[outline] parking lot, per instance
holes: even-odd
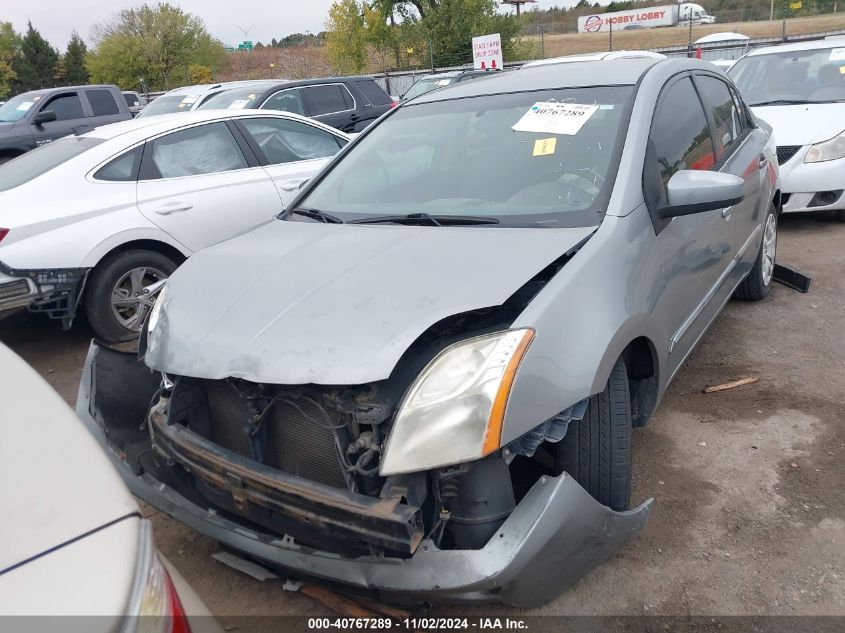
[[[768,300],[757,303],[731,302],[682,369],[650,425],[635,432],[633,503],[652,497],[657,501],[647,528],[614,557],[540,612],[547,614],[591,615],[704,614],[845,615],[845,466],[841,458],[845,442],[842,401],[845,390],[845,338],[841,334],[845,302],[845,225],[824,216],[785,217],[781,227],[777,259],[813,276],[811,291],[803,295],[777,284]],[[329,610],[305,597],[284,591],[280,580],[259,582],[210,558],[218,544],[146,506],[154,523],[157,545],[190,582],[225,627],[228,619],[239,615],[330,614]],[[31,364],[73,405],[90,332],[84,323],[65,333],[45,319],[18,316],[3,324],[0,338]],[[487,615],[505,614],[513,610],[501,606],[436,608],[436,612]],[[758,383],[704,395],[702,388],[749,376],[760,378]]]

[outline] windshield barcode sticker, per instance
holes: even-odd
[[[571,135],[576,135],[584,125],[598,109],[598,105],[590,105],[550,102],[536,102],[512,128],[514,131]]]

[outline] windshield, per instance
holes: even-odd
[[[405,94],[402,98],[408,100],[418,96],[448,85],[454,82],[456,78],[450,77],[438,79],[434,78],[427,79],[423,78],[416,82]]]
[[[5,191],[21,185],[47,172],[74,157],[102,143],[104,139],[84,136],[74,136],[62,138],[41,146],[18,157],[0,166],[0,191]]]
[[[301,202],[299,208],[323,211],[347,222],[377,215],[427,214],[440,216],[479,216],[498,219],[498,226],[597,226],[616,171],[631,87],[617,86],[503,94],[403,106],[365,135]]]
[[[199,109],[236,109],[257,108],[257,98],[264,92],[254,87],[245,87],[236,89],[226,90],[215,95],[203,103]]]
[[[791,102],[804,103],[817,103],[841,101],[845,100],[845,48],[821,49],[774,53],[745,57],[734,64],[729,73],[746,101],[750,106],[787,104]]]
[[[0,122],[15,122],[25,117],[28,113],[42,97],[42,95],[27,93],[12,98],[0,107]]]
[[[159,97],[154,100],[141,111],[136,118],[153,116],[157,115],[191,111],[195,104],[202,96],[198,94],[189,95],[164,95]]]

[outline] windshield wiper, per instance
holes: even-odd
[[[492,217],[457,215],[433,215],[426,213],[411,213],[406,215],[387,215],[367,217],[349,221],[348,224],[368,224],[391,223],[407,225],[416,225],[429,224],[433,226],[450,226],[496,224],[500,223],[499,219]]]
[[[753,107],[759,106],[774,105],[797,105],[817,103],[816,101],[796,99],[778,99],[774,100],[766,101],[748,104]]]
[[[335,216],[326,213],[318,209],[302,207],[296,207],[290,211],[290,214],[294,214],[301,215],[326,223],[342,224],[343,220]]]

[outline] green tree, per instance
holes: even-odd
[[[20,54],[21,44],[21,37],[15,32],[11,23],[7,22],[0,22],[0,96],[6,96],[12,89],[15,83],[16,75],[12,67],[14,59]]]
[[[93,37],[95,48],[87,57],[86,65],[92,81],[116,84],[124,88],[135,88],[143,81],[151,90],[167,89],[191,82],[191,65],[207,66],[211,70],[225,62],[225,49],[222,43],[210,35],[199,18],[167,3],[155,5],[145,4],[139,7],[120,11],[112,22],[104,23],[95,28]]]
[[[367,36],[363,14],[363,7],[354,0],[336,0],[329,9],[329,15],[326,25],[327,29],[326,46],[327,53],[335,71],[341,74],[352,74],[361,72],[365,69]]]
[[[431,46],[435,65],[453,65],[472,62],[471,39],[475,36],[493,33],[500,33],[502,42],[503,54],[506,58],[511,57],[519,30],[519,23],[514,16],[497,13],[497,0],[438,0],[435,6],[429,7],[419,22]]]
[[[70,85],[83,85],[89,83],[90,77],[86,65],[87,48],[84,42],[75,31],[72,34],[63,58],[63,62],[65,69],[65,81]]]
[[[53,48],[29,22],[27,31],[21,41],[20,54],[15,57],[12,62],[12,68],[16,75],[14,87],[18,92],[53,86],[55,82],[54,77],[56,65],[58,61],[58,54]]]

